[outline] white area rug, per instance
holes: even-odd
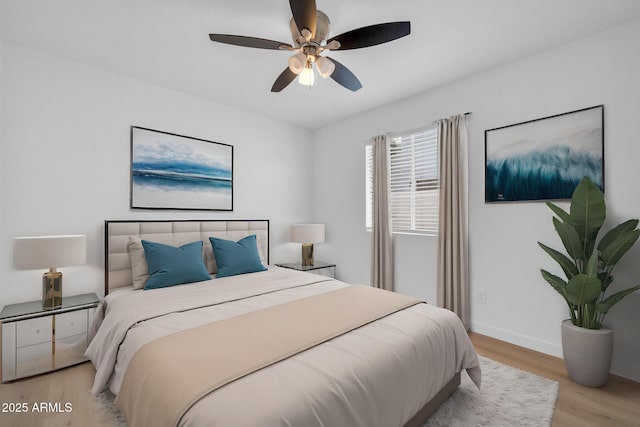
[[[481,390],[477,389],[464,371],[462,375],[461,386],[426,423],[425,427],[483,426],[500,427],[530,426],[534,427],[551,425],[559,388],[558,382],[481,357],[482,383]]]
[[[462,375],[461,386],[426,423],[424,427],[465,427],[476,426],[505,427],[528,426],[532,427],[550,426],[558,394],[559,386],[557,382],[481,357],[482,377],[482,388],[478,391],[465,372]],[[109,392],[103,392],[97,399],[102,409],[104,417],[110,419],[114,427],[125,427],[126,423],[113,402],[114,396]]]

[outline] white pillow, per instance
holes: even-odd
[[[212,245],[207,237],[206,242],[203,241],[203,255],[205,263],[209,273],[213,275],[217,273],[217,266],[214,253],[213,252]]]
[[[127,245],[131,264],[133,287],[135,289],[143,289],[149,277],[148,270],[144,249],[141,242],[141,239],[133,236],[129,236],[129,241]]]

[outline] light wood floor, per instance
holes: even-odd
[[[640,426],[640,384],[612,375],[607,385],[599,389],[588,388],[575,384],[568,379],[562,360],[554,357],[519,347],[471,332],[470,337],[479,354],[497,361],[558,381],[560,385],[560,391],[554,415],[553,427],[605,427]],[[4,413],[0,406],[0,426],[43,427],[73,426],[84,427],[110,427],[108,414],[104,413],[89,392],[95,371],[91,363],[85,363],[52,373],[0,385],[0,405],[25,402],[29,407],[29,414]],[[71,403],[73,411],[66,413],[32,413],[33,404],[38,402],[53,403],[59,402],[63,410],[65,403]]]
[[[470,333],[470,337],[478,353],[493,360],[552,379],[559,382],[560,388],[553,419],[553,427],[607,427],[640,426],[640,384],[611,374],[605,387],[595,389],[582,386],[575,383],[569,379],[562,359],[520,347],[474,333]]]
[[[90,393],[91,388],[95,374],[95,369],[89,361],[81,364],[70,367],[54,372],[20,380],[6,384],[0,384],[0,405],[15,403],[28,403],[28,413],[11,413],[1,412],[6,408],[0,407],[0,427],[59,427],[63,426],[76,427],[112,427],[109,416],[101,410],[101,406]],[[33,405],[42,402],[60,403],[63,410],[66,403],[72,403],[71,412],[43,413],[33,412]]]

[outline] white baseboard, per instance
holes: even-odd
[[[563,357],[561,344],[558,345],[501,329],[475,322],[471,322],[471,331],[519,346],[561,358]],[[640,383],[640,374],[637,374],[637,365],[618,360],[614,360],[611,373]]]
[[[471,322],[471,330],[474,332],[514,344],[523,347],[561,358],[563,357],[561,344],[555,344],[526,336],[509,331],[475,322]]]
[[[629,363],[622,361],[616,360],[612,367],[611,373],[634,381],[640,383],[640,372],[638,372],[637,364]]]

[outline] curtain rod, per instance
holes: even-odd
[[[387,134],[391,137],[395,137],[401,134],[406,134],[415,133],[426,129],[432,127],[430,126],[436,125],[439,121],[444,119],[441,119],[430,122],[429,124],[413,129],[399,132],[391,132]],[[467,117],[472,116],[473,112],[466,112],[460,114],[463,115]]]

